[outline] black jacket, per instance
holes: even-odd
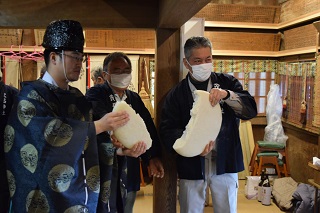
[[[247,91],[243,90],[242,86],[238,80],[232,76],[227,74],[213,73],[211,75],[211,80],[213,87],[230,90],[236,93],[241,101],[243,109],[240,113],[236,111],[224,101],[220,102],[222,113],[222,121],[221,128],[216,140],[217,158],[216,156],[217,174],[232,173],[236,173],[244,169],[241,145],[238,128],[239,126],[239,119],[247,120],[256,116],[257,112],[255,100]],[[162,111],[160,127],[160,133],[161,141],[167,149],[167,150],[172,152],[174,151],[172,147],[176,140],[182,136],[184,130],[190,119],[190,111],[192,108],[194,100],[188,82],[189,75],[184,79],[168,93]],[[204,178],[204,157],[200,156],[190,157],[184,157],[177,154],[177,170],[179,178],[195,180]]]
[[[151,116],[148,110],[145,106],[139,95],[135,92],[128,90],[125,91],[127,97],[126,102],[131,105],[135,112],[139,114],[144,121],[146,125],[147,129],[150,134],[152,141],[152,146],[141,157],[144,162],[148,163],[149,159],[156,157],[160,157],[161,151],[160,143],[157,131]],[[110,100],[110,96],[112,96],[113,92],[107,82],[102,85],[97,85],[89,89],[86,94],[87,99],[93,104],[93,112],[94,120],[100,119],[104,115],[112,111],[113,109],[113,104]],[[138,191],[140,188],[140,158],[126,157],[127,165],[128,163],[127,182],[126,188],[128,191]],[[108,141],[111,143],[108,133],[102,133],[98,135],[98,141]]]

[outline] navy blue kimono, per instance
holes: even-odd
[[[4,136],[4,131],[13,103],[15,97],[18,93],[19,92],[16,88],[6,85],[1,81],[0,82],[0,104],[1,102],[0,109],[0,210],[6,213],[9,209],[9,202],[10,198],[8,184],[6,176],[6,167],[4,153],[4,139],[3,134]]]
[[[92,118],[90,105],[79,90],[72,87],[68,90],[63,90],[42,80],[22,83],[22,88],[12,109],[5,131],[5,143],[4,148],[7,166],[7,172],[13,212],[96,212],[100,187],[100,179],[95,127]]]

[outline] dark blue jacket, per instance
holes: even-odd
[[[145,106],[142,100],[139,95],[135,92],[128,90],[125,91],[127,97],[126,102],[131,105],[135,112],[139,114],[144,121],[146,125],[147,129],[150,134],[152,140],[152,144],[151,148],[144,153],[141,157],[144,162],[148,163],[149,159],[156,157],[160,157],[161,151],[160,143],[157,131],[151,116],[148,110]],[[110,87],[106,81],[105,84],[92,87],[88,90],[86,96],[89,101],[94,105],[93,109],[94,121],[100,118],[107,113],[111,112],[113,109],[113,104],[109,98],[113,93]],[[127,172],[127,179],[126,188],[128,192],[133,191],[140,191],[140,158],[126,157],[127,165],[128,165]],[[108,141],[111,143],[108,133],[102,133],[98,135],[98,141]]]
[[[222,113],[223,111],[221,128],[216,140],[216,147],[217,155],[216,159],[217,169],[217,174],[232,173],[236,173],[244,170],[243,159],[238,127],[239,127],[239,119],[247,120],[256,116],[257,112],[256,104],[254,99],[248,92],[244,90],[240,82],[231,75],[218,73],[211,73],[211,80],[213,87],[230,90],[236,93],[241,101],[243,108],[241,113],[238,113],[231,108],[226,102],[220,102]],[[189,75],[184,79],[168,93],[163,106],[160,127],[160,133],[161,141],[169,152],[174,152],[172,147],[176,140],[182,136],[184,130],[190,119],[190,111],[192,108],[194,102],[188,81]],[[204,178],[204,157],[200,156],[190,157],[184,157],[177,154],[176,159],[178,176],[182,179],[186,179],[195,180]]]

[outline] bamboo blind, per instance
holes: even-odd
[[[318,72],[316,72],[315,77],[314,83],[315,81],[314,88],[314,101],[313,105],[314,109],[314,114],[313,125],[317,127],[320,127],[320,71],[319,73],[320,67],[320,59],[319,54],[316,59],[316,68]]]
[[[320,125],[319,119],[320,111],[316,106],[318,105],[317,102],[320,97],[316,97],[317,93],[316,91],[317,85],[315,82],[317,82],[315,75],[316,73],[316,66],[315,62],[299,62],[295,63],[279,62],[280,88],[282,99],[287,93],[287,105],[288,117],[286,121],[298,127],[305,128],[313,132],[315,131],[316,127],[319,127]],[[300,115],[301,103],[304,98],[304,96],[307,103],[307,122],[304,126],[300,122]],[[288,87],[286,87],[286,80],[287,82]]]

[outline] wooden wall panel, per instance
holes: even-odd
[[[214,50],[237,50],[258,51],[279,51],[281,38],[280,34],[255,33],[232,32],[205,32],[205,36],[211,40]]]
[[[308,161],[312,161],[312,157],[318,156],[318,138],[315,134],[309,133],[300,129],[291,126],[287,124],[284,124],[284,129],[285,133],[288,137],[287,146],[289,157],[290,172],[291,176],[295,181],[300,182],[308,183],[308,179],[313,178],[313,169],[308,166]]]
[[[7,46],[16,45],[16,46],[21,44],[22,36],[22,29],[0,29],[0,46]]]
[[[207,21],[217,21],[240,22],[264,23],[278,23],[280,15],[280,6],[267,6],[255,5],[233,4],[218,4],[210,3],[194,16],[196,17],[203,18]]]
[[[35,37],[34,30],[32,29],[23,29],[23,35],[22,39],[21,44],[25,46],[34,46],[35,44]],[[41,43],[39,44],[42,44],[42,40]]]
[[[155,48],[155,30],[85,30],[86,47],[97,47],[118,48]]]
[[[309,24],[299,27],[298,27],[284,31],[284,48],[285,50],[299,48],[312,46],[316,47],[316,41],[317,31],[313,24]]]
[[[35,61],[31,60],[22,60],[21,63],[22,77],[21,81],[32,81],[37,79],[37,63]]]
[[[300,16],[317,11],[319,11],[320,7],[320,1],[318,0],[289,0],[281,4],[281,9],[280,22],[284,22],[289,21],[295,19]]]

